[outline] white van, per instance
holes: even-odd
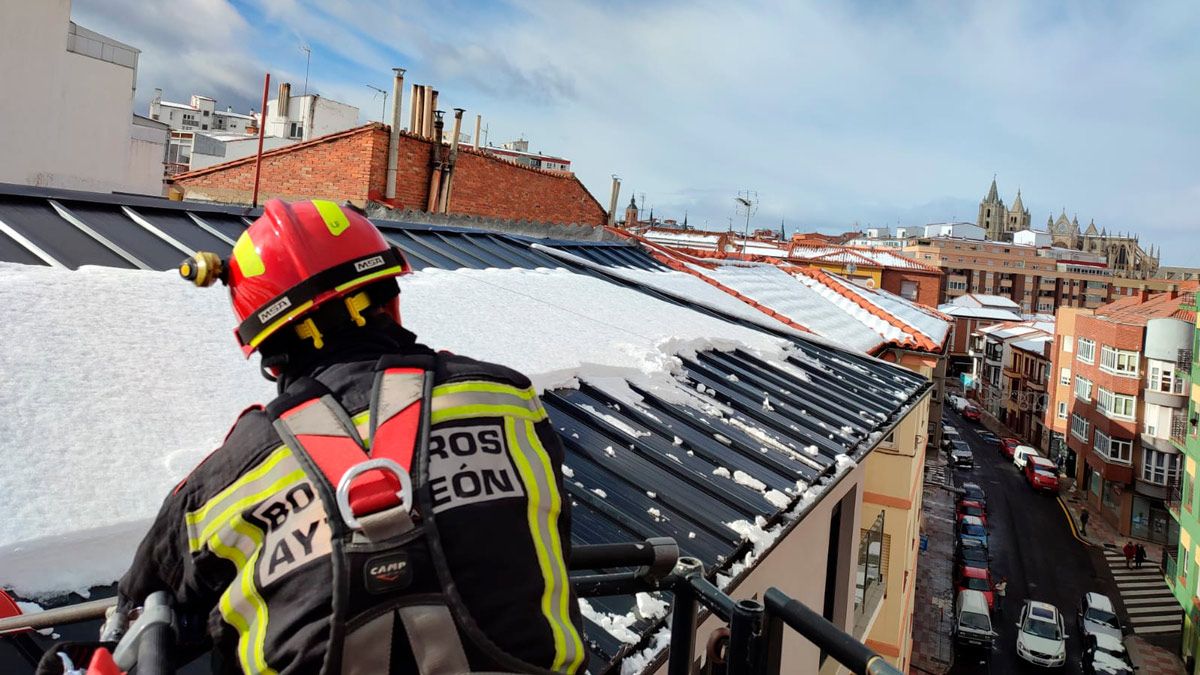
[[[1024,445],[1019,445],[1014,449],[1013,458],[1013,462],[1020,470],[1024,471],[1025,466],[1030,456],[1040,456],[1036,449],[1030,446]]]
[[[989,610],[986,598],[982,591],[969,589],[960,590],[955,603],[954,626],[953,630],[955,639],[959,644],[986,648],[990,650],[997,633],[993,631]]]

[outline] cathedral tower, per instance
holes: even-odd
[[[999,197],[995,178],[994,176],[988,194],[980,203],[977,221],[977,225],[983,229],[987,239],[996,241],[1001,240],[1004,229],[1006,214],[1004,202]]]

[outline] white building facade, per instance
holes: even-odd
[[[0,97],[0,136],[0,182],[103,192],[116,191],[160,195],[169,129],[132,113],[139,50],[71,22],[71,0],[40,0],[0,3],[0,63],[8,64],[3,77],[5,88],[14,95]]]

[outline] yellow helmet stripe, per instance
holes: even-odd
[[[253,277],[265,273],[265,266],[248,232],[244,232],[237,241],[233,249],[233,256],[237,263],[242,275],[246,277]]]
[[[344,212],[336,203],[325,200],[313,200],[312,203],[324,221],[330,233],[335,237],[340,235],[349,227],[350,223]]]

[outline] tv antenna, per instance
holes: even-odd
[[[303,91],[303,95],[307,97],[307,89],[309,77],[309,69],[311,58],[311,49],[308,44],[304,44],[299,47],[301,51],[306,52],[306,71]]]
[[[734,200],[737,214],[745,216],[745,227],[743,237],[742,253],[744,254],[746,250],[746,241],[748,237],[750,220],[752,216],[756,214],[759,201],[757,192],[752,190],[740,190]]]
[[[383,99],[383,104],[381,110],[381,117],[380,119],[381,123],[385,123],[387,99],[389,94],[387,90],[379,88],[367,83],[367,87],[377,92],[377,95],[382,95]]]

